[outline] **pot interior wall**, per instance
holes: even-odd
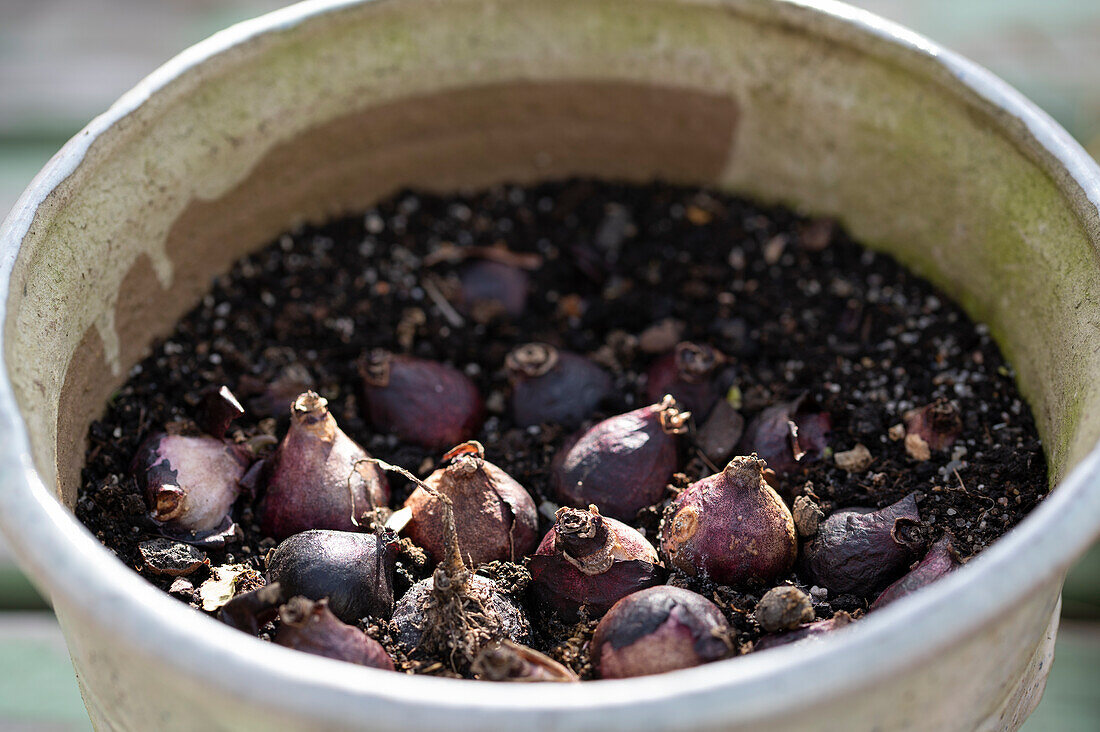
[[[854,235],[929,277],[993,329],[1036,415],[1055,480],[1094,445],[1100,435],[1097,276],[1097,212],[1014,123],[963,91],[928,57],[900,50],[807,11],[749,0],[696,6],[665,1],[518,0],[513,2],[404,0],[347,8],[247,42],[173,80],[95,139],[81,163],[42,204],[16,261],[7,306],[5,355],[41,475],[70,507],[75,499],[87,427],[132,367],[208,289],[211,277],[297,223],[355,211],[406,185],[440,191],[578,175],[642,181],[655,178],[721,187],[842,219]]]

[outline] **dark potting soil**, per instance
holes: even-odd
[[[812,488],[826,514],[846,506],[882,507],[916,491],[922,522],[930,540],[950,531],[963,558],[977,553],[1022,519],[1046,492],[1045,461],[1032,419],[988,330],[891,258],[862,248],[834,224],[713,192],[659,184],[638,186],[586,181],[569,181],[449,197],[403,192],[361,215],[289,234],[235,265],[112,397],[101,420],[92,423],[77,515],[105,545],[154,584],[198,608],[197,587],[211,575],[207,565],[180,579],[144,571],[138,544],[158,536],[128,467],[142,439],[170,423],[195,418],[200,395],[211,386],[230,385],[249,411],[229,432],[238,440],[285,433],[288,413],[262,396],[263,385],[281,379],[322,393],[342,429],[374,455],[426,477],[442,456],[371,430],[359,415],[357,358],[376,346],[450,363],[468,373],[485,395],[489,416],[478,436],[490,460],[517,479],[542,505],[540,530],[550,527],[548,464],[569,434],[556,426],[517,428],[511,419],[504,357],[518,344],[539,340],[590,356],[614,374],[616,393],[586,424],[645,405],[645,369],[680,339],[706,343],[727,354],[733,367],[730,400],[748,421],[767,406],[804,395],[803,410],[828,413],[832,426],[825,454],[780,478],[780,491],[788,501]],[[542,259],[532,274],[526,311],[521,317],[459,316],[446,302],[456,289],[455,259],[439,255],[453,247],[502,247]],[[964,430],[955,444],[920,461],[909,456],[896,428],[905,412],[944,397],[958,406]],[[731,621],[733,646],[743,651],[762,633],[751,614],[765,587],[722,587],[675,576],[672,581],[711,597]],[[531,607],[537,646],[589,677],[586,642],[595,623],[567,627]],[[233,509],[244,536],[209,555],[210,566],[244,563],[261,573],[274,540],[263,535],[247,495]],[[873,598],[817,593],[814,608],[819,619],[844,610],[858,618]],[[363,626],[394,653],[400,669],[443,674],[442,664],[410,660],[396,649],[386,624],[366,620]],[[683,441],[683,470],[669,488],[668,497],[710,471],[690,438]],[[421,553],[407,542],[399,563],[398,594],[428,573]],[[525,600],[523,567],[499,564],[481,570]],[[852,473],[838,468],[834,456],[859,444],[869,448],[871,464]],[[663,506],[657,504],[633,522],[654,542]],[[399,507],[412,488],[393,475],[393,508]],[[809,591],[807,579],[794,573],[783,579]]]

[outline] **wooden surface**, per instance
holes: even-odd
[[[0,191],[0,216],[10,208],[33,175],[67,139],[130,87],[168,58],[220,28],[284,4],[273,0],[0,0]],[[1100,153],[1100,1],[1083,0],[852,0],[854,4],[906,25],[991,68],[1047,110],[1097,157]],[[53,616],[11,560],[0,539],[0,730],[89,730],[65,647]],[[1095,548],[1071,573],[1064,592],[1063,625],[1057,643],[1055,662],[1043,701],[1024,729],[1028,732],[1100,732],[1100,548]]]

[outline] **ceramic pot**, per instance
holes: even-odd
[[[1100,171],[1063,130],[1004,83],[925,39],[858,10],[826,0],[379,0],[303,3],[224,31],[167,63],[69,142],[37,176],[1,229],[0,522],[25,570],[55,604],[91,717],[99,729],[539,730],[936,730],[1015,729],[1037,702],[1049,666],[1063,574],[1100,531]],[[208,289],[211,277],[292,226],[359,210],[404,186],[443,191],[574,175],[708,185],[840,219],[858,239],[895,257],[935,283],[989,328],[1016,371],[1047,450],[1053,493],[1021,525],[953,575],[808,648],[788,647],[657,677],[548,687],[418,678],[351,666],[265,644],[202,616],[152,587],[100,545],[72,516],[88,425],[134,365]]]

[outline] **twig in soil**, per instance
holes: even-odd
[[[985,495],[973,493],[967,489],[957,469],[953,469],[953,472],[959,484],[960,490],[969,498],[988,502],[991,506],[995,505],[995,501],[990,497]]]
[[[465,321],[460,314],[456,311],[443,294],[436,283],[433,277],[428,276],[423,279],[421,284],[425,292],[433,302],[439,309],[444,317],[453,327],[458,328],[464,327]]]
[[[997,504],[991,497],[985,495],[972,493],[966,487],[957,469],[954,469],[953,472],[963,493],[969,498],[987,502],[975,518],[973,523],[979,523],[984,520],[989,511]]]
[[[708,470],[713,474],[721,473],[721,469],[716,466],[700,449],[696,448],[696,455]]]

